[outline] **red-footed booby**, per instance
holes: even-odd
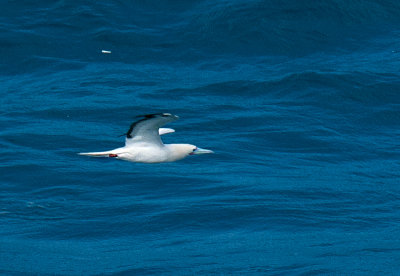
[[[132,162],[151,163],[173,162],[184,158],[190,155],[213,153],[213,151],[205,149],[202,149],[190,144],[163,144],[160,135],[175,132],[175,130],[168,128],[161,128],[161,126],[176,120],[180,117],[167,113],[160,113],[158,114],[152,114],[144,115],[142,119],[136,122],[132,123],[126,135],[125,146],[120,148],[102,152],[98,152],[78,153],[81,155],[96,157],[110,157]]]

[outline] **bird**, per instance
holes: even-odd
[[[178,119],[178,116],[168,113],[157,113],[153,114],[141,115],[141,119],[131,124],[129,130],[124,136],[126,136],[125,142],[125,146],[108,151],[98,152],[90,152],[78,153],[79,155],[95,157],[106,157],[118,159],[131,162],[146,163],[157,163],[172,162],[180,160],[190,155],[214,153],[213,150],[203,149],[191,144],[163,144],[160,135],[162,135],[175,132],[175,130],[170,128],[160,128],[163,126]]]

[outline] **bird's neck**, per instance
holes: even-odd
[[[167,150],[169,157],[170,161],[174,161],[179,160],[184,158],[188,155],[185,146],[185,144],[165,144],[165,149]]]

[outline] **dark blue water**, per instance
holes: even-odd
[[[9,1],[1,2],[0,18],[0,274],[6,275],[258,275],[400,275],[400,183],[399,179],[400,89],[400,2],[392,0],[348,1],[226,1],[222,0],[184,1]],[[122,146],[125,140],[120,135],[126,132],[136,115],[168,111],[182,118],[169,126],[177,131],[163,137],[165,143],[189,143],[216,151],[214,155],[192,156],[176,163],[144,164],[78,156],[78,152],[106,150]]]

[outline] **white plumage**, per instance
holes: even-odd
[[[97,157],[109,157],[134,162],[150,163],[173,162],[184,158],[189,155],[209,153],[213,153],[213,151],[199,148],[190,144],[163,144],[160,135],[175,132],[175,130],[168,128],[162,128],[160,127],[179,118],[180,117],[167,113],[162,113],[158,114],[154,114],[144,115],[142,119],[132,124],[126,134],[125,146],[120,148],[102,152],[98,152],[78,153],[81,155]]]

